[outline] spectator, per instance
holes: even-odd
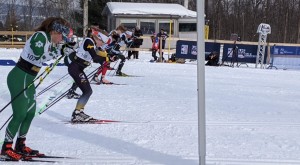
[[[133,45],[134,43],[134,48],[140,48],[140,47],[143,43],[143,39],[139,38],[139,37],[143,36],[143,34],[139,27],[137,25],[134,30],[134,36],[133,34],[134,38],[134,42]],[[138,59],[139,53],[139,51],[134,51],[132,52],[135,59]]]
[[[152,49],[152,57],[155,59],[153,60],[154,62],[157,61],[158,57],[156,55],[157,51],[159,48],[158,49],[159,43],[159,41],[154,32],[154,35],[151,36],[152,46],[151,51]]]
[[[213,66],[218,66],[219,56],[218,52],[214,51],[210,53],[206,59],[208,62],[204,65]]]
[[[157,36],[159,38],[159,42],[161,37],[162,39],[162,43],[159,43],[161,44],[161,48],[164,49],[165,47],[165,42],[168,37],[169,37],[167,33],[167,32],[164,31],[164,29],[161,29],[159,33],[157,33],[156,38]],[[163,56],[163,52],[161,52],[162,55],[162,59],[164,60]],[[160,51],[163,51],[161,50],[159,50],[159,55],[160,53]],[[159,49],[160,49],[160,45],[159,44]]]

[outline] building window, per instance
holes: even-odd
[[[163,30],[169,34],[170,34],[170,21],[160,21],[159,24],[159,29],[158,29],[160,32],[160,29],[165,29]],[[171,26],[171,34],[174,35],[174,23],[172,23]]]
[[[179,23],[179,32],[193,32],[197,31],[197,24],[195,23]]]
[[[144,34],[148,34],[153,35],[151,34],[155,33],[155,20],[146,20],[148,21],[144,20],[141,20],[140,23],[140,29],[141,29],[143,34],[146,35]]]
[[[120,21],[120,25],[121,23],[125,28],[126,26],[127,30],[132,31],[137,25],[137,21],[135,20],[125,19],[121,19]]]

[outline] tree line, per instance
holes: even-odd
[[[206,0],[206,7],[205,9],[207,17],[205,18],[209,20],[208,24],[210,25],[210,39],[229,39],[231,33],[235,33],[239,35],[242,40],[249,41],[258,41],[257,29],[260,23],[265,23],[270,24],[272,33],[268,36],[267,41],[271,42],[288,43],[300,43],[300,0]]]
[[[209,39],[223,39],[228,40],[233,32],[237,34],[245,41],[258,41],[258,36],[257,29],[260,23],[266,23],[271,25],[272,33],[268,37],[268,42],[296,43],[300,43],[300,0],[205,0],[205,6],[206,22],[204,22],[210,26]],[[83,0],[0,0],[0,3],[5,5],[0,5],[1,20],[7,20],[4,22],[0,22],[0,30],[6,30],[16,26],[20,30],[31,30],[39,24],[44,18],[52,16],[60,16],[70,21],[75,31],[80,35],[82,35],[83,9]],[[107,2],[122,2],[171,3],[184,4],[184,0],[91,0],[89,3],[89,23],[96,23],[102,26],[102,28],[106,29],[106,18],[101,14]],[[188,7],[191,10],[196,11],[196,0],[189,0]]]
[[[27,31],[31,31],[39,25],[45,18],[50,17],[62,17],[68,20],[74,27],[78,26],[82,26],[82,18],[76,16],[82,15],[82,9],[77,5],[79,2],[75,0],[16,0],[0,0],[0,30],[12,30]]]

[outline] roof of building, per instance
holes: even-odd
[[[158,3],[134,3],[114,2],[108,2],[106,5],[105,9],[103,10],[103,14],[108,13],[107,9],[108,10],[113,14],[118,15],[116,14],[131,15],[157,15],[168,16],[189,17],[196,17],[197,13],[195,11],[189,10],[183,6],[179,4]]]

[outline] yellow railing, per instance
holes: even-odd
[[[2,39],[6,38],[8,40],[4,41],[0,41],[0,47],[5,48],[23,48],[25,44],[25,41],[35,32],[31,31],[0,31],[0,35]],[[13,40],[21,36],[21,37],[26,40],[18,41]]]
[[[23,48],[25,44],[25,42],[34,32],[32,31],[0,31],[0,36],[7,36],[9,41],[0,41],[0,48]],[[205,40],[205,42],[219,43],[224,44],[233,44],[233,41],[227,40]],[[184,38],[170,37],[169,40],[169,42],[175,42],[178,40],[196,41],[196,39],[188,38]],[[300,46],[300,44],[282,43],[266,43],[269,45],[275,45],[273,44],[284,46]],[[259,42],[254,42],[240,41],[242,42],[238,42],[235,44],[253,45],[257,45],[258,43]],[[13,41],[13,38],[11,38],[16,36],[24,36],[23,39],[25,36],[25,41],[18,42],[17,41]],[[143,51],[151,50],[152,49],[144,48],[130,48],[126,50],[130,50]],[[141,38],[150,40],[150,36],[143,36],[139,38]],[[171,53],[175,52],[175,49],[171,49],[170,52]],[[169,51],[167,47],[163,52],[167,52]],[[151,46],[148,47],[151,48]]]

